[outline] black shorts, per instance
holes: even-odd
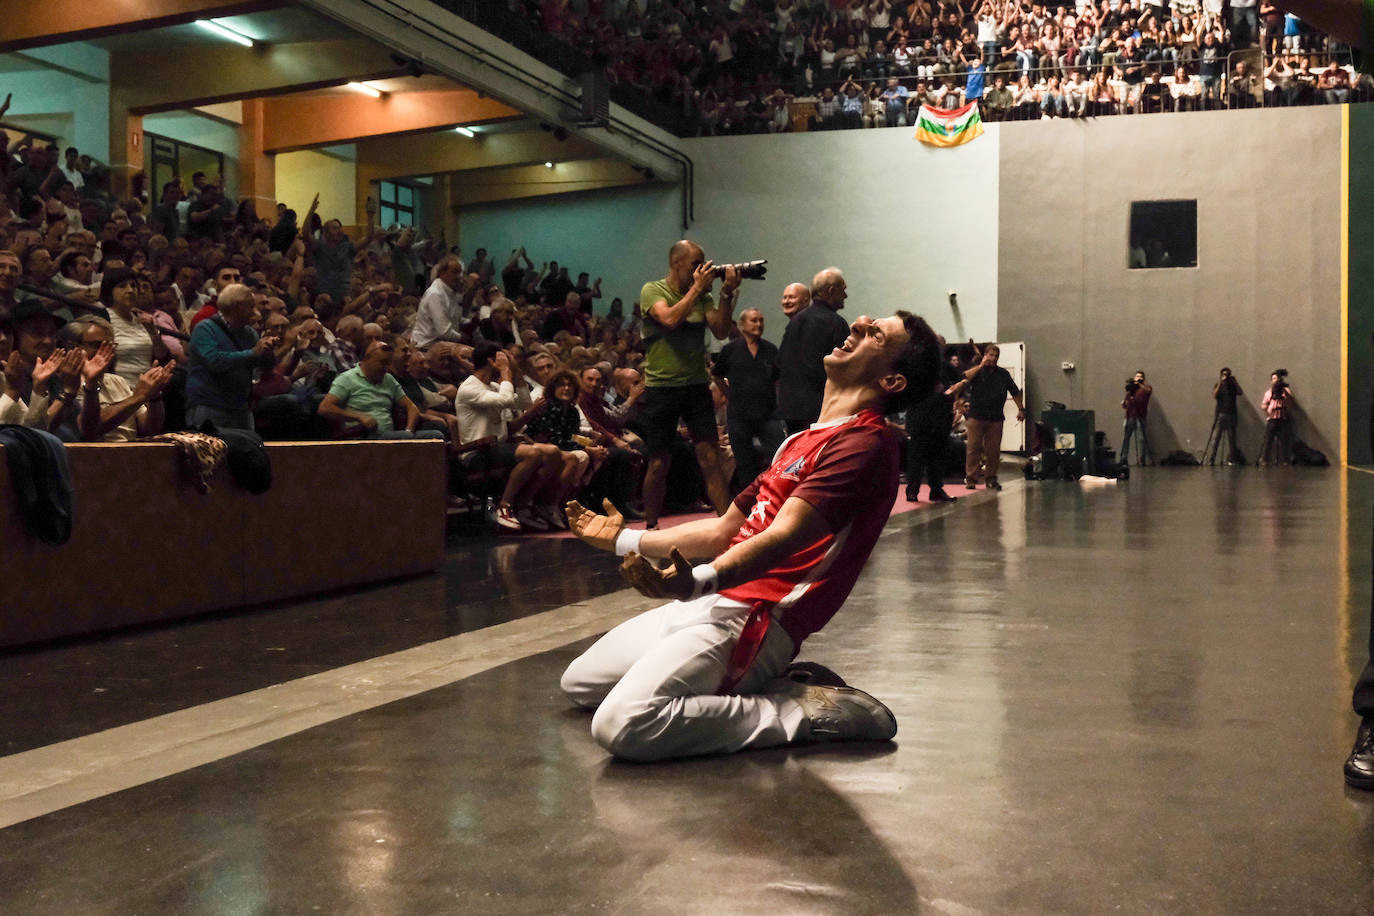
[[[647,387],[640,400],[638,421],[643,431],[647,455],[659,455],[671,451],[676,436],[679,419],[685,421],[692,442],[718,442],[718,435],[713,402],[708,385],[704,384],[676,387]]]
[[[514,467],[519,462],[516,455],[517,443],[507,442],[497,442],[474,451],[463,454],[460,459],[469,472],[483,472],[497,469]]]

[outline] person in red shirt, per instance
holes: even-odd
[[[1125,412],[1122,445],[1120,457],[1123,463],[1128,463],[1133,432],[1136,436],[1137,454],[1137,463],[1142,466],[1154,463],[1147,438],[1146,429],[1149,403],[1153,388],[1147,383],[1144,372],[1138,370],[1131,379],[1127,381],[1122,406]]]
[[[896,719],[885,705],[861,690],[784,676],[804,639],[824,626],[842,605],[859,576],[895,502],[899,475],[899,442],[885,417],[928,395],[938,381],[939,341],[924,320],[901,311],[877,321],[861,315],[844,341],[823,358],[827,379],[819,421],[784,441],[771,466],[735,499],[725,515],[661,530],[631,531],[609,500],[602,516],[570,502],[567,513],[572,530],[587,544],[625,556],[621,574],[643,595],[676,600],[617,625],[568,666],[561,678],[562,689],[578,704],[593,709],[592,737],[617,758],[648,760],[826,740],[890,740],[896,733]],[[649,559],[671,560],[662,570]]]

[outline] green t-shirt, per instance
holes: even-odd
[[[646,387],[677,387],[708,383],[706,356],[706,313],[714,308],[714,302],[709,292],[698,298],[690,314],[675,328],[667,328],[651,316],[650,309],[659,300],[671,306],[683,297],[665,279],[645,283],[641,291],[640,304],[643,317],[643,336],[646,346],[644,367]]]
[[[393,407],[406,396],[400,384],[390,373],[386,374],[381,382],[375,385],[363,375],[360,366],[336,375],[329,393],[337,398],[344,408],[367,413],[377,419],[377,432],[391,432],[395,429],[392,417]]]

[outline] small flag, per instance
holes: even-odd
[[[941,147],[951,147],[969,142],[984,133],[977,102],[973,101],[960,108],[952,110],[938,109],[923,104],[919,110],[915,138],[930,145]]]

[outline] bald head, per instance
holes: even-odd
[[[781,308],[785,316],[789,319],[809,305],[811,300],[811,291],[805,284],[798,282],[789,285],[785,288],[782,295]]]
[[[842,309],[847,296],[845,279],[840,269],[833,267],[828,267],[819,272],[815,277],[812,284],[812,297],[817,301],[836,311]]]

